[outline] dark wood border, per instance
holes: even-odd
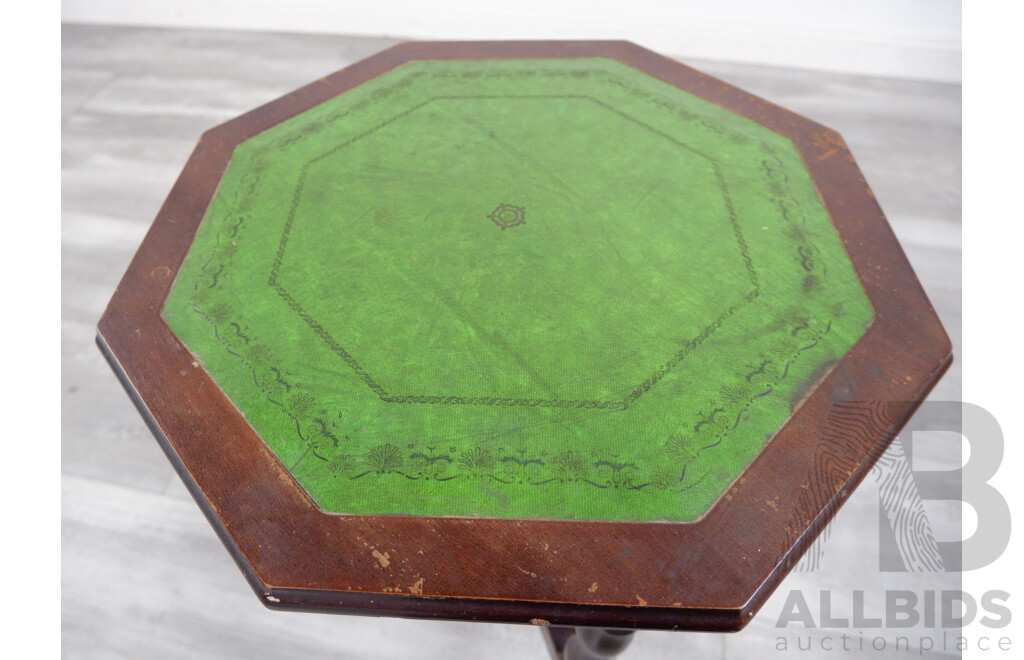
[[[173,463],[264,604],[272,608],[413,617],[465,619],[576,626],[737,631],[748,622],[910,416],[952,360],[950,342],[847,147],[836,132],[692,69],[627,42],[426,42],[401,44],[204,133],[99,322],[98,343]],[[408,61],[420,59],[576,57],[611,57],[753,120],[792,139],[800,151],[877,313],[876,320],[857,344],[825,377],[766,448],[703,519],[685,524],[333,515],[318,509],[162,320],[160,310],[236,144],[271,126]],[[833,406],[861,400],[869,414],[835,432]],[[813,498],[801,487],[809,481],[817,485]]]

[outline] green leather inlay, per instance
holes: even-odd
[[[810,388],[860,338],[874,313],[796,149],[787,138],[611,59],[579,59],[426,61],[406,64],[268,130],[237,147],[164,309],[164,317],[300,484],[327,512],[686,522],[701,517],[782,426]]]

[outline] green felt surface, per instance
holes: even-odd
[[[701,517],[789,417],[793,406],[869,326],[874,314],[793,143],[763,127],[610,59],[431,61],[406,64],[250,139],[237,148],[164,309],[165,318],[296,479],[324,510],[345,513],[689,521]]]

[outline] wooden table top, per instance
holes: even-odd
[[[280,608],[630,628],[737,629],[745,625],[951,362],[948,339],[840,136],[828,129],[635,45],[619,42],[404,43],[205,133],[100,322],[99,344],[264,604]]]

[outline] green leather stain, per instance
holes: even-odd
[[[704,514],[782,426],[821,370],[847,352],[873,319],[873,311],[797,151],[787,138],[611,59],[425,61],[409,63],[261,133],[237,147],[164,309],[164,317],[285,466],[324,510],[342,513],[691,522]]]

